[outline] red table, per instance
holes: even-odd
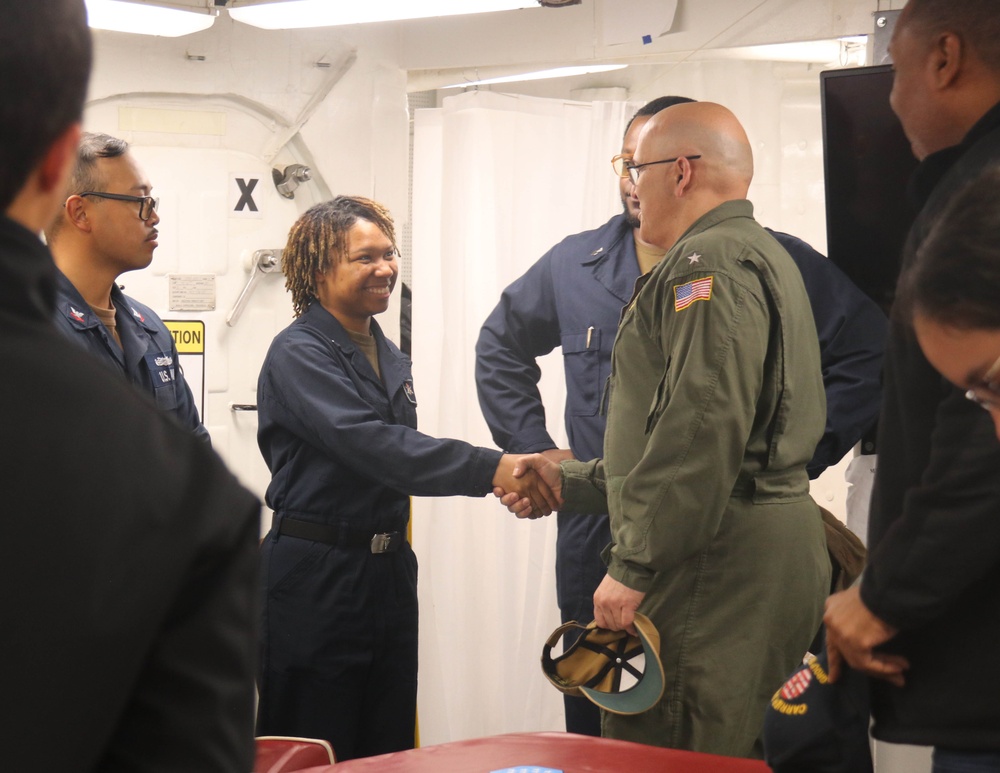
[[[746,773],[768,773],[770,769],[764,762],[652,747],[629,742],[556,732],[510,734],[448,743],[374,757],[340,762],[332,766],[309,768],[308,773],[481,773],[518,766],[542,766],[570,773]]]

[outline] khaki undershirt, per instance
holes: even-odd
[[[117,329],[116,316],[116,309],[113,305],[111,309],[104,309],[88,304],[104,325],[120,349],[124,349]]]
[[[347,331],[351,339],[359,348],[372,366],[377,376],[381,381],[381,375],[378,361],[377,348],[375,340],[373,336],[369,334],[362,334],[351,331]]]
[[[647,273],[665,256],[666,252],[658,247],[643,244],[636,240],[635,243],[637,259],[642,276]]]

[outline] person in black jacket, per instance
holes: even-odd
[[[879,429],[879,464],[871,504],[868,565],[860,585],[829,598],[825,617],[833,678],[842,659],[880,679],[873,681],[873,734],[879,740],[935,746],[935,771],[953,771],[952,759],[969,760],[968,770],[998,770],[996,752],[1000,751],[1000,673],[988,655],[1000,634],[1000,448],[989,415],[942,379],[922,354],[905,314],[894,312],[885,362],[884,390]],[[890,100],[921,163],[911,186],[921,208],[904,249],[903,270],[907,271],[947,201],[986,165],[1000,161],[1000,16],[995,0],[911,0],[900,16],[890,46],[896,73]]]
[[[0,216],[0,420],[4,441],[0,448],[4,509],[0,556],[0,658],[3,662],[0,737],[4,770],[234,772],[251,770],[253,758],[254,585],[260,510],[258,499],[239,485],[211,449],[158,410],[147,399],[60,333],[53,323],[56,267],[38,235],[59,211],[76,154],[91,59],[91,43],[83,0],[4,0],[0,5]]]

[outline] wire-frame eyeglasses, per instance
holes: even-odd
[[[626,166],[629,177],[633,185],[637,185],[639,176],[639,169],[652,165],[673,163],[682,158],[690,160],[701,159],[701,154],[693,155],[680,156],[667,159],[639,164],[628,163]]]

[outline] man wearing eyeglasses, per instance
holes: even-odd
[[[602,389],[610,368],[610,353],[622,307],[629,301],[636,278],[650,270],[663,256],[664,251],[639,239],[638,207],[627,178],[619,178],[623,211],[597,229],[570,236],[554,247],[504,291],[499,303],[484,323],[476,347],[476,377],[480,406],[495,441],[502,449],[544,453],[555,462],[568,458],[591,459],[602,455],[605,418],[599,406]],[[561,512],[557,515],[556,588],[562,622],[592,620],[592,595],[607,570],[599,555],[610,539],[607,515]],[[566,381],[565,422],[572,451],[559,450],[545,427],[545,412],[537,384],[541,375],[536,359],[562,346]],[[631,158],[640,131],[650,116],[673,105],[692,101],[685,97],[664,96],[647,103],[628,121],[616,170],[622,175],[621,158]],[[564,697],[566,730],[580,734],[600,736],[600,712],[594,704],[578,696]]]
[[[694,101],[686,97],[662,96],[643,105],[627,123],[620,152],[611,161],[618,178],[623,211],[598,228],[572,235],[559,242],[504,291],[499,303],[484,323],[477,344],[476,372],[480,406],[497,444],[508,451],[541,452],[556,462],[567,458],[590,459],[602,456],[606,420],[600,405],[622,308],[628,302],[637,279],[651,270],[664,255],[664,249],[645,243],[640,234],[639,204],[627,167],[635,152],[639,134],[651,117],[670,107]],[[886,325],[884,314],[836,266],[799,238],[783,233],[771,232],[799,267],[811,304],[819,338],[827,403],[826,429],[807,468],[812,479],[843,457],[873,425],[879,406],[881,358]],[[593,594],[607,571],[600,552],[611,540],[607,514],[558,513],[556,566],[557,598],[563,622],[592,620]],[[571,452],[559,450],[546,429],[545,414],[538,385],[541,372],[536,360],[561,345],[566,381],[565,421]],[[583,698],[565,696],[566,730],[580,734],[601,735],[598,708]]]
[[[639,280],[623,314],[612,352],[603,459],[554,463],[538,453],[525,458],[573,512],[609,509],[612,540],[604,554],[608,571],[592,598],[596,626],[632,632],[635,612],[646,614],[658,628],[667,687],[660,702],[647,712],[628,716],[604,713],[602,733],[612,738],[737,757],[762,757],[760,737],[766,705],[787,674],[799,663],[817,629],[831,577],[821,514],[810,496],[806,466],[824,429],[825,403],[817,337],[801,274],[782,246],[754,221],[747,194],[754,167],[749,141],[737,118],[721,105],[703,102],[677,105],[652,117],[643,128],[630,168],[640,205],[641,238],[667,252],[654,269]]]
[[[158,200],[150,195],[152,187],[124,141],[105,134],[84,133],[65,204],[60,214],[45,233],[59,271],[56,323],[59,328],[153,398],[159,407],[207,441],[209,436],[200,419],[191,391],[180,371],[174,340],[161,319],[148,307],[123,294],[116,281],[122,273],[147,268],[157,246]]]

